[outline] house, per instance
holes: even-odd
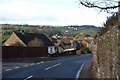
[[[60,39],[55,38],[51,38],[51,40],[57,48],[58,52],[59,53],[63,53],[73,51],[76,49],[74,45],[74,40],[65,38],[58,38]]]
[[[51,40],[54,44],[56,46],[58,54],[59,53],[63,53],[63,49],[64,51],[63,47],[60,46],[61,40],[57,38],[51,38]]]
[[[74,40],[65,38],[62,38],[60,44],[60,45],[63,49],[63,52],[67,53],[66,52],[68,53],[66,54],[76,54],[76,48]]]
[[[82,50],[83,52],[83,50],[85,49],[83,48],[88,46],[88,42],[84,40],[78,41],[74,40],[71,38],[61,38],[59,39],[55,38],[51,38],[51,40],[57,48],[59,54],[60,53],[65,53],[70,54],[75,53],[76,54],[80,54]]]
[[[6,46],[10,46],[14,44],[19,42],[20,43],[25,47],[48,47],[48,52],[49,54],[53,54],[56,53],[56,48],[54,44],[53,45],[53,41],[52,43],[51,41],[46,35],[38,33],[19,33],[13,32],[7,41],[4,41],[6,42],[2,45]]]
[[[91,41],[92,40],[81,40],[81,44],[83,45],[83,49],[81,49],[81,53],[91,53],[90,48],[91,43],[90,45]]]
[[[81,43],[84,47],[88,47],[88,42],[86,40],[82,40]]]
[[[61,45],[63,49],[67,49],[71,48],[71,44],[69,39],[65,38],[62,38],[61,41],[60,45]]]
[[[78,41],[77,43],[76,50],[76,54],[81,54],[81,53],[84,49],[84,47],[81,42]]]

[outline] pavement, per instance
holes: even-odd
[[[93,63],[93,59],[92,59],[88,61],[84,64],[84,65],[79,76],[79,78],[93,78],[92,71]]]
[[[24,63],[35,62],[48,61],[59,59],[70,57],[77,56],[75,55],[69,55],[67,56],[56,57],[42,58],[29,58],[15,59],[2,59],[2,63],[12,63],[10,62],[15,63]]]
[[[91,69],[92,63],[92,55],[90,54],[85,54],[83,55],[77,55],[69,57],[65,57],[61,59],[57,59],[52,61],[43,62],[39,62],[27,64],[23,64],[23,66],[19,66],[15,67],[14,65],[14,67],[3,70],[3,80],[12,79],[16,79],[18,78],[23,80],[23,79],[25,80],[32,79],[30,80],[35,79],[39,80],[43,79],[41,80],[45,79],[43,80],[47,79],[45,80],[51,80],[51,78],[54,78],[56,80],[55,78],[62,80],[60,78],[67,80],[82,78],[87,78],[91,77],[91,74],[83,74],[85,73],[89,73]]]

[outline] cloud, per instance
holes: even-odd
[[[1,19],[0,23],[23,23],[23,22],[27,24],[39,24],[46,25],[44,24],[51,25],[100,25],[100,22],[102,22],[106,20],[105,13],[104,15],[100,15],[96,16],[97,14],[97,12],[96,11],[92,9],[88,9],[83,7],[81,8],[77,8],[79,7],[78,4],[77,0],[28,0],[18,0],[20,1],[15,0],[11,0],[7,2],[0,3],[0,12],[1,10],[0,17]],[[102,18],[101,20],[101,16],[103,16]]]

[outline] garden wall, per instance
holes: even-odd
[[[46,47],[18,47],[6,46],[2,46],[2,56],[3,60],[5,58],[27,58],[40,57],[47,57],[48,55],[48,48]]]

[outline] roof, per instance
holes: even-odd
[[[53,46],[55,46],[46,35],[38,33],[15,33],[26,45],[31,41],[35,39],[36,38],[42,40],[44,44],[44,47]]]
[[[66,45],[70,45],[70,40],[66,38],[62,38],[61,41],[62,43]]]
[[[72,39],[62,38],[61,41],[60,46],[64,49],[76,48],[77,43],[73,40]],[[71,45],[72,44],[74,45]]]
[[[53,43],[57,43],[57,39],[55,38],[51,38],[51,39]]]
[[[92,40],[84,40],[90,44]]]
[[[72,46],[69,44],[63,44],[63,42],[61,42],[60,45],[63,49],[68,49]]]
[[[88,42],[86,40],[82,40],[81,44],[85,47],[88,47]]]

